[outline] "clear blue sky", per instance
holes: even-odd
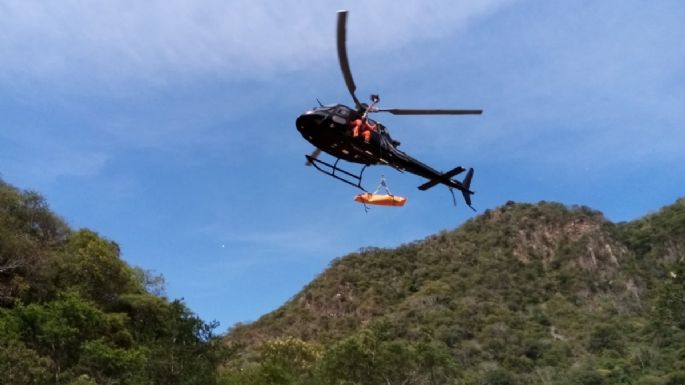
[[[474,204],[480,211],[511,201],[534,202],[544,200],[592,206],[614,221],[629,220],[654,211],[685,193],[685,3],[681,1],[388,1],[179,1],[0,1],[0,174],[7,183],[44,194],[53,209],[75,228],[87,227],[120,244],[125,261],[166,276],[168,296],[182,299],[205,320],[220,320],[222,331],[239,321],[251,321],[282,304],[324,269],[332,259],[367,246],[394,247],[458,225],[475,215],[462,205],[455,209],[445,188],[419,192],[420,178],[380,167],[367,170],[366,184],[372,188],[383,173],[395,193],[409,197],[405,208],[373,208],[368,214],[352,200],[355,190],[303,166],[305,154],[313,149],[295,130],[294,118],[317,103],[351,102],[338,67],[335,46],[335,11],[348,8],[348,51],[360,98],[379,92],[383,107],[483,108],[485,115],[461,117],[380,117],[409,154],[443,171],[458,165],[475,167]]]

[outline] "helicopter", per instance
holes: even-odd
[[[345,83],[356,107],[352,108],[344,104],[324,105],[319,102],[319,106],[305,112],[297,118],[295,124],[302,136],[317,148],[306,157],[306,165],[313,166],[319,171],[366,192],[362,185],[363,172],[366,168],[373,165],[387,165],[401,172],[408,172],[429,180],[419,186],[419,190],[425,191],[439,184],[447,186],[456,205],[453,189],[458,189],[462,194],[465,202],[473,211],[470,186],[474,171],[472,167],[467,170],[461,165],[446,172],[440,172],[398,149],[400,142],[392,138],[385,125],[368,117],[373,113],[385,112],[396,115],[479,115],[483,111],[479,109],[385,109],[376,107],[380,101],[379,95],[371,95],[369,104],[360,102],[355,94],[356,88],[348,60],[346,48],[346,36],[347,10],[342,10],[337,12],[337,50],[340,66]],[[358,175],[338,167],[340,160],[364,165]],[[336,158],[333,164],[318,158],[322,151]],[[461,182],[452,178],[465,171],[466,175]],[[363,136],[359,134],[360,125],[366,128]]]

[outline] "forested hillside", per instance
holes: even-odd
[[[223,380],[231,384],[640,384],[685,384],[685,199],[635,222],[615,224],[606,220],[601,213],[585,207],[567,207],[557,203],[517,204],[512,202],[474,218],[455,231],[449,231],[394,249],[366,249],[333,261],[328,269],[280,308],[253,323],[234,327],[226,338],[226,343],[241,350],[223,369]]]
[[[685,199],[630,223],[610,223],[601,213],[585,207],[569,207],[556,203],[521,204],[511,202],[475,217],[456,229],[392,249],[368,248],[334,260],[327,269],[280,308],[247,325],[238,325],[220,339],[213,334],[214,325],[203,322],[181,302],[165,298],[162,277],[122,262],[117,244],[87,229],[73,230],[51,211],[40,194],[15,189],[0,180],[0,384],[397,384],[685,384]]]
[[[73,230],[49,210],[43,198],[36,193],[18,190],[0,180],[0,384],[14,385],[31,384],[211,384],[216,382],[216,369],[222,349],[212,334],[214,325],[204,323],[179,301],[170,301],[164,297],[162,277],[128,265],[120,259],[118,245],[89,230]]]

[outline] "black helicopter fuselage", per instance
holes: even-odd
[[[342,104],[337,105],[317,107],[302,114],[296,119],[296,127],[303,137],[316,147],[336,158],[365,165],[388,165],[400,171],[406,171],[431,180],[440,179],[443,174],[415,159],[397,148],[398,142],[393,140],[384,126],[376,121],[369,119],[369,121],[376,124],[376,130],[372,132],[370,140],[367,144],[361,136],[354,137],[352,121],[361,118],[362,114],[355,110]],[[450,187],[461,188],[458,182]]]

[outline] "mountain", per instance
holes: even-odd
[[[38,193],[16,189],[0,180],[0,384],[56,384],[79,385],[108,384],[480,384],[685,384],[685,198],[639,220],[615,224],[593,209],[546,202],[531,204],[511,202],[477,216],[459,227],[394,249],[368,248],[334,260],[324,272],[278,309],[249,324],[236,326],[219,341],[212,331],[216,325],[204,323],[181,302],[164,297],[163,278],[122,261],[117,244],[88,229],[74,230],[52,212]]]
[[[217,381],[217,369],[222,349],[218,349],[212,331],[215,325],[204,323],[181,302],[168,300],[163,294],[163,277],[129,265],[120,258],[118,245],[87,229],[73,230],[49,209],[44,199],[35,192],[19,190],[0,180],[0,384],[57,384],[80,385],[112,384],[211,384]]]
[[[614,384],[685,384],[685,199],[655,213],[630,223],[611,223],[599,212],[586,207],[569,207],[556,203],[527,204],[510,202],[466,222],[462,227],[393,249],[368,248],[333,261],[323,273],[278,309],[249,324],[235,326],[225,338],[226,343],[239,349],[223,370],[227,383],[290,383],[427,384],[448,383],[481,384]]]

